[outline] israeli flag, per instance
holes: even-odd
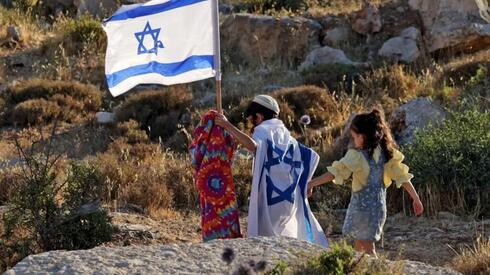
[[[215,76],[214,61],[217,46],[215,46],[215,27],[212,0],[154,0],[147,3],[122,6],[113,16],[105,20],[103,27],[108,37],[108,41],[105,64],[105,72],[109,89],[113,96],[117,96],[140,84],[157,84],[170,85],[201,80]]]

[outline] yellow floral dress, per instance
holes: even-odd
[[[352,175],[353,179],[352,184],[352,194],[343,227],[343,234],[350,236],[357,240],[379,241],[386,218],[386,188],[390,186],[394,180],[399,188],[405,182],[409,182],[413,176],[408,171],[408,166],[402,163],[404,158],[402,153],[396,150],[393,152],[393,158],[387,162],[379,147],[374,152],[373,156],[370,156],[366,150],[360,150],[350,149],[342,159],[333,163],[328,169],[335,177],[334,183],[341,184]]]

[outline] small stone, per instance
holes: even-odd
[[[113,124],[115,121],[115,117],[114,113],[106,112],[97,112],[95,116],[96,118],[96,122],[99,124],[105,125],[106,124]]]
[[[341,64],[352,65],[355,63],[348,58],[342,50],[333,48],[327,46],[323,46],[325,47],[318,48],[309,53],[306,58],[304,62],[299,66],[299,71],[304,70],[316,65],[327,64]]]
[[[21,37],[21,33],[18,27],[14,26],[8,26],[7,29],[7,39],[11,39],[17,42],[19,42],[22,40]]]

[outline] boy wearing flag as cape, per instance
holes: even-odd
[[[253,170],[253,177],[248,216],[248,237],[263,236],[287,236],[305,240],[328,248],[328,242],[322,229],[310,209],[307,198],[307,183],[311,178],[318,164],[319,156],[312,150],[297,142],[292,136],[281,120],[277,118],[280,111],[279,106],[275,99],[267,95],[258,95],[250,103],[245,114],[247,118],[254,126],[252,137],[241,131],[230,123],[224,115],[217,115],[216,124],[222,127],[227,131],[241,144],[247,149],[255,154]]]

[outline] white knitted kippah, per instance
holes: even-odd
[[[266,95],[257,95],[252,101],[257,103],[271,110],[277,114],[279,114],[280,111],[279,106],[277,102],[273,97]]]

